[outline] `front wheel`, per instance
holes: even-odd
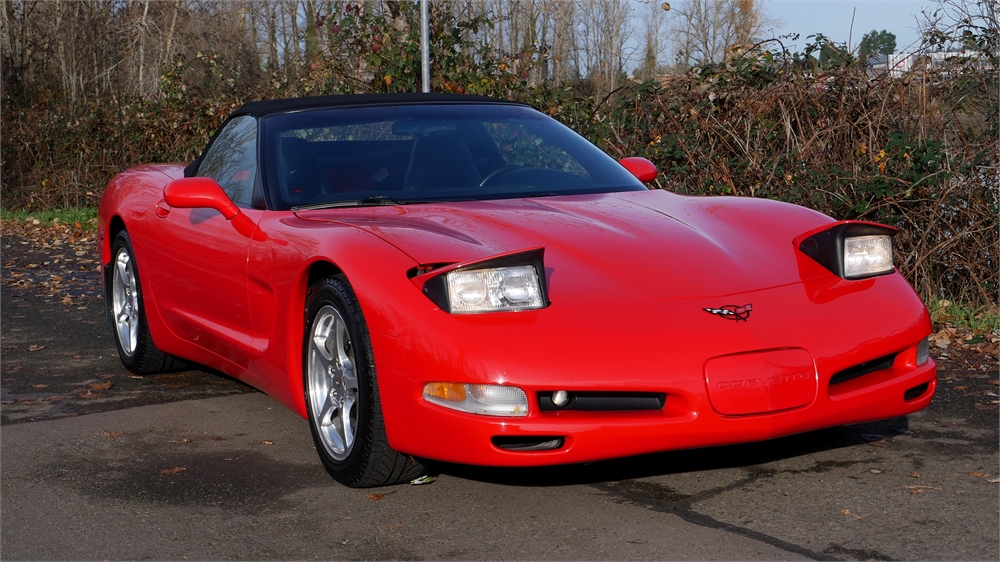
[[[123,365],[130,371],[137,374],[151,374],[175,370],[185,366],[182,361],[159,350],[154,344],[148,328],[137,267],[130,238],[127,231],[122,231],[116,237],[112,247],[112,259],[110,277],[110,289],[106,306],[110,307],[113,323],[116,346]]]
[[[424,467],[413,458],[396,452],[389,447],[382,416],[370,339],[360,306],[350,286],[342,274],[324,280],[312,288],[308,302],[303,356],[305,398],[312,437],[323,465],[335,480],[352,487],[367,487],[389,485],[411,480],[424,473]]]

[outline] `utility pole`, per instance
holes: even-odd
[[[430,93],[430,76],[429,53],[429,25],[428,0],[420,0],[421,22],[421,56],[422,78],[422,93]]]

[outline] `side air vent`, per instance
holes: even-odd
[[[857,378],[873,372],[890,368],[892,366],[897,354],[894,353],[856,365],[843,370],[835,374],[831,377],[829,385],[834,386]]]
[[[554,436],[494,436],[491,440],[494,446],[510,451],[521,452],[543,451],[561,448],[566,440],[562,437]]]
[[[927,391],[929,387],[929,383],[924,383],[922,384],[907,390],[904,394],[904,401],[910,401],[920,397]]]

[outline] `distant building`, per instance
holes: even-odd
[[[878,55],[868,59],[867,64],[871,76],[887,72],[894,77],[898,77],[907,72],[923,65],[928,69],[940,69],[947,68],[955,64],[970,65],[980,69],[986,69],[991,68],[986,58],[982,57],[982,53],[978,51],[964,50],[958,51],[923,52],[917,53],[896,53],[889,55]]]

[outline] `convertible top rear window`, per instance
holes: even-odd
[[[618,163],[564,125],[530,108],[515,105],[467,104],[437,104],[317,109],[272,115],[262,118],[264,145],[264,177],[272,208],[281,210],[330,206],[473,200],[643,190],[647,189]]]

